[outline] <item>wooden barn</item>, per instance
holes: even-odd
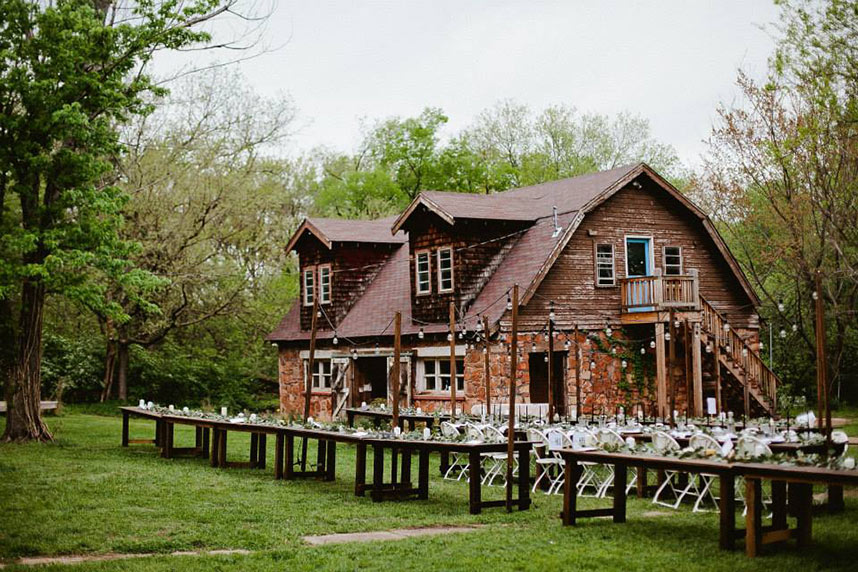
[[[759,357],[759,301],[741,268],[706,215],[649,166],[639,164],[489,195],[423,191],[400,216],[370,221],[306,219],[286,247],[299,256],[301,277],[300,297],[268,339],[279,347],[280,409],[301,414],[308,374],[311,378],[311,414],[324,418],[340,415],[345,408],[379,400],[390,403],[394,313],[402,312],[400,404],[430,411],[451,409],[451,350],[454,346],[457,412],[506,401],[508,395],[512,286],[519,286],[517,403],[547,403],[550,390],[558,415],[613,413],[622,405],[626,412],[667,417],[672,410],[700,416],[714,403],[717,410],[756,415],[773,412],[778,380]],[[314,304],[318,304],[313,372],[307,371]],[[456,333],[450,344],[450,316]]]

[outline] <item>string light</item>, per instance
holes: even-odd
[[[513,306],[512,303],[511,297],[508,293],[507,296],[507,303],[506,307],[508,311],[511,311]]]
[[[616,356],[615,355],[617,354],[617,350],[616,347],[612,347],[611,350],[612,355]]]
[[[622,360],[621,363],[621,367],[622,369],[626,369],[628,364],[626,360]]]
[[[607,337],[611,337],[613,332],[613,331],[610,325],[608,325],[610,324],[606,325],[605,334],[606,332]]]
[[[447,339],[448,342],[453,341],[453,336],[450,332],[449,334],[448,332]]]
[[[569,350],[571,346],[571,344],[570,340],[567,339],[564,343],[564,348],[567,350]]]
[[[482,332],[483,327],[482,325],[482,321],[479,315],[477,317],[476,332]]]
[[[595,369],[596,365],[596,362],[591,360],[590,365],[590,369]]]
[[[338,338],[336,333],[335,331],[332,341],[333,345],[338,345]]]
[[[678,319],[677,318],[674,322],[674,326],[677,330],[680,328],[681,324],[680,320]]]
[[[745,348],[743,347],[741,351],[742,357],[747,357],[748,353],[747,348]]]
[[[786,338],[787,334],[787,331],[783,328],[781,328],[779,333],[779,337],[782,339]]]
[[[792,330],[793,332],[797,332],[798,331],[798,327],[796,323],[792,324]]]
[[[422,340],[425,337],[424,328],[422,327],[421,326],[418,332],[418,338]]]
[[[651,349],[655,349],[656,345],[655,341],[653,340],[649,342],[651,343],[649,344]]]
[[[818,298],[818,293],[815,291],[813,291],[812,294],[812,298],[813,300],[817,300]]]
[[[555,316],[556,318],[554,307],[554,302],[550,300],[549,305],[549,320],[553,322],[555,321]]]
[[[712,353],[713,349],[711,342],[706,344],[706,352],[708,353]]]
[[[730,327],[729,323],[725,322],[723,326],[723,329],[725,333],[728,333],[730,331]]]
[[[664,336],[665,341],[669,342],[671,338],[670,332],[669,331],[665,333]]]
[[[534,354],[537,350],[537,348],[535,342],[533,342],[531,346],[531,350]]]
[[[785,307],[782,300],[779,300],[777,304],[778,311],[782,313],[785,309]]]
[[[377,342],[375,345],[375,353],[377,356],[380,352],[379,344]]]
[[[645,347],[642,346],[640,350],[640,352],[643,356],[646,352],[646,351]]]
[[[760,341],[759,344],[759,348],[760,350],[764,350],[765,349],[765,345],[764,342]]]

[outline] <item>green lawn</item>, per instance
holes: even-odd
[[[151,445],[119,446],[121,418],[69,412],[49,420],[58,440],[54,444],[0,445],[0,561],[8,564],[21,556],[146,552],[166,553],[158,557],[82,564],[77,568],[121,570],[151,569],[352,570],[361,569],[424,570],[547,570],[551,569],[632,570],[776,570],[855,569],[858,558],[858,500],[849,497],[845,514],[814,519],[814,547],[801,552],[793,545],[767,549],[764,557],[748,561],[740,550],[731,554],[718,550],[718,513],[692,514],[686,509],[658,517],[643,516],[655,507],[648,501],[629,500],[629,522],[619,526],[603,519],[585,521],[577,527],[562,528],[559,520],[560,498],[537,493],[532,510],[508,514],[496,508],[474,517],[467,513],[467,484],[443,482],[433,468],[429,501],[375,503],[352,495],[353,449],[339,445],[336,482],[274,482],[272,470],[213,469],[202,459],[162,460]],[[301,541],[302,535],[377,530],[417,526],[483,524],[478,532],[394,541],[309,547]],[[248,549],[251,555],[213,556],[168,556],[174,550]],[[230,434],[230,457],[245,460],[248,436]],[[152,423],[132,420],[132,439],[151,436]],[[178,447],[192,444],[192,429],[177,427]],[[611,502],[587,500],[593,506]]]

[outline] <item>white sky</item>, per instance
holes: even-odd
[[[729,102],[736,96],[735,77],[740,66],[759,78],[774,45],[770,33],[759,28],[776,20],[777,10],[771,0],[666,1],[450,1],[278,1],[264,37],[267,45],[285,45],[277,51],[237,65],[250,83],[261,93],[289,92],[298,107],[302,126],[289,145],[295,151],[321,145],[350,151],[359,139],[360,119],[417,115],[425,106],[440,106],[450,118],[448,134],[468,125],[477,113],[502,98],[512,98],[537,110],[554,103],[572,104],[581,111],[614,114],[625,109],[649,118],[656,138],[675,147],[685,165],[697,166],[719,102]],[[163,60],[173,66],[175,57]]]

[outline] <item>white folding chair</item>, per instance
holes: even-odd
[[[749,457],[754,458],[763,456],[766,457],[773,454],[770,448],[762,439],[746,434],[738,438],[736,445],[736,454],[741,457]],[[747,505],[745,502],[745,478],[741,475],[736,478],[736,496],[742,500],[744,504],[743,515],[747,514]],[[762,494],[762,503],[764,507],[771,504],[771,495],[763,487]]]
[[[712,486],[717,475],[709,474],[698,474],[700,485],[695,485],[695,492],[698,497],[693,507],[693,512],[697,512],[705,510],[700,507],[707,499],[712,501],[714,510],[719,508],[718,499],[712,490]],[[712,436],[702,433],[696,433],[689,439],[689,445],[692,449],[699,450],[711,449],[716,451],[720,450],[721,445]],[[695,482],[694,475],[691,475],[689,486]]]
[[[681,472],[666,470],[664,473],[664,480],[657,490],[652,502],[659,505],[674,509],[678,508],[685,496],[690,491],[688,486],[681,488],[677,480]],[[663,431],[655,431],[652,436],[652,444],[658,453],[664,454],[680,450],[681,448],[677,441],[670,435]],[[674,498],[674,502],[668,502],[661,499],[661,495],[668,489]]]
[[[625,441],[619,433],[612,429],[601,429],[597,431],[598,444],[602,448],[612,450],[618,450],[625,446]],[[602,488],[598,496],[603,497],[607,494],[607,490],[614,485],[614,468],[611,464],[604,467],[608,474],[603,480]],[[626,484],[626,494],[636,486],[637,480],[637,473],[633,470],[631,479]]]
[[[550,440],[547,434],[534,428],[530,428],[527,432],[529,440],[537,443],[532,449],[535,453],[535,461],[539,470],[539,474],[532,488],[532,492],[535,493],[543,479],[547,478],[549,483],[549,487],[546,494],[550,494],[552,491],[556,482],[562,475],[563,460],[551,450]],[[552,475],[552,470],[557,473]]]
[[[482,453],[484,463],[486,469],[482,480],[482,484],[493,485],[493,481],[500,475],[504,481],[502,486],[506,486],[506,478],[507,456],[507,452]],[[486,441],[491,442],[505,442],[506,438],[502,432],[492,425],[487,425],[482,428]],[[517,464],[516,457],[514,454],[513,459],[515,469]]]
[[[457,452],[452,452],[449,458],[449,465],[443,477],[445,480],[459,480],[466,471],[467,464],[462,464],[461,453]],[[452,439],[456,439],[460,438],[461,434],[458,428],[453,424],[447,421],[441,422],[441,432],[444,437]]]
[[[600,474],[600,464],[591,462],[578,462],[582,468],[582,472],[577,486],[578,492],[578,496],[583,496],[598,497],[603,488],[604,480],[604,476]],[[573,449],[596,447],[598,446],[598,440],[595,434],[591,430],[581,427],[577,427],[566,433],[571,442]],[[587,493],[588,488],[592,489],[592,494]]]

